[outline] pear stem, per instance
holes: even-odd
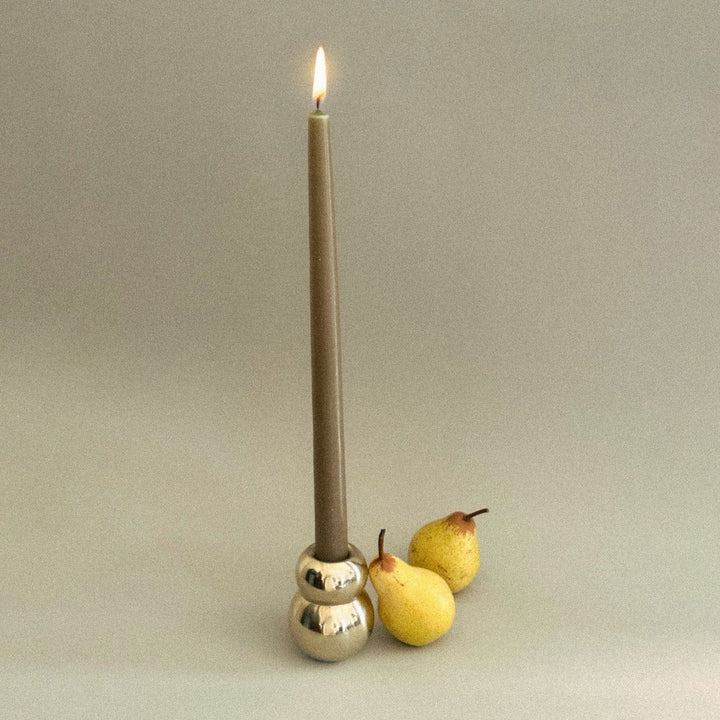
[[[382,561],[384,553],[384,542],[385,530],[386,529],[382,528],[379,534],[378,541],[378,558]]]
[[[486,513],[489,512],[489,508],[485,508],[478,510],[468,514],[463,515],[463,520],[467,522],[474,517],[480,514]]]

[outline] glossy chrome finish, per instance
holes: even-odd
[[[348,559],[334,563],[323,562],[314,557],[314,545],[309,546],[301,555],[296,566],[296,578],[299,589],[292,601],[290,611],[290,630],[295,641],[302,651],[316,659],[326,661],[337,661],[345,659],[357,653],[366,643],[374,625],[374,612],[371,600],[364,589],[367,578],[367,565],[363,556],[357,548],[350,544]]]

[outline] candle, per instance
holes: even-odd
[[[321,46],[317,52],[313,93],[316,109],[308,117],[309,246],[310,254],[311,350],[312,384],[314,489],[315,519],[315,557],[326,562],[338,562],[348,557],[342,392],[339,304],[332,169],[328,115],[319,109],[326,92],[325,54]]]

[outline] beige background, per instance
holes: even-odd
[[[252,718],[347,717],[711,718],[720,704],[719,518],[720,182],[720,11],[715,1],[312,3],[147,0],[141,3],[4,1],[0,26],[2,229],[0,256],[1,473],[0,714],[1,718]],[[379,626],[362,655],[330,667],[307,660],[289,643],[285,626],[296,556],[312,540],[305,141],[314,51],[322,41],[328,56],[340,251],[350,538],[371,558],[379,527],[388,527],[388,549],[401,555],[418,525],[456,509],[492,508],[479,522],[484,561],[478,581],[459,597],[456,625],[444,639],[420,651],[399,645]]]

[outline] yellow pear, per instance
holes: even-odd
[[[378,596],[378,615],[390,633],[399,640],[407,644],[417,646],[426,645],[436,640],[449,630],[455,618],[455,604],[453,595],[445,581],[434,572],[409,565],[399,558],[384,551],[384,530],[379,533],[378,546],[378,556],[369,564],[369,576]]]
[[[488,512],[487,508],[471,513],[455,512],[445,517],[426,524],[416,532],[411,541],[408,553],[408,561],[410,565],[428,569],[440,575],[447,583],[454,594],[468,585],[476,575],[480,565],[480,551],[475,532],[476,526],[473,518],[477,515]]]

